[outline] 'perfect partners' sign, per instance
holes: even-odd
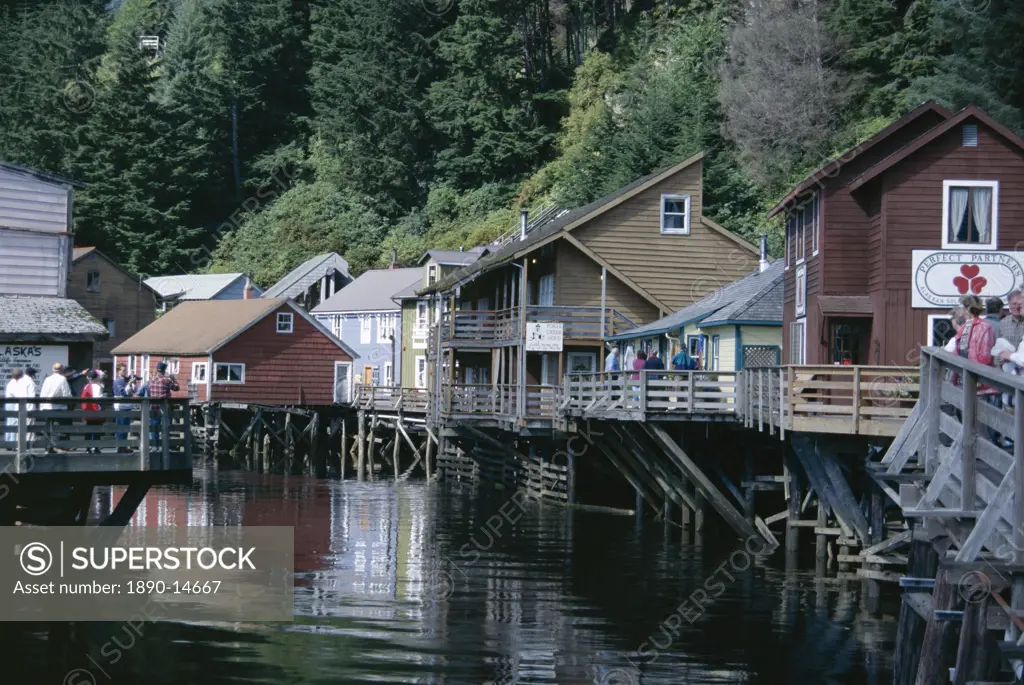
[[[956,306],[960,297],[968,293],[976,295],[983,299],[990,297],[1000,297],[1005,299],[1009,292],[1024,285],[1024,253],[988,251],[913,250],[913,279],[912,308],[942,308]]]
[[[54,363],[68,364],[68,347],[64,345],[27,345],[6,343],[0,342],[0,382],[5,383],[10,377],[11,370],[18,366],[24,369],[31,367],[37,369],[40,373],[39,380],[49,374]]]

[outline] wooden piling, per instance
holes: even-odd
[[[915,685],[927,622],[913,605],[917,598],[906,593],[902,602],[898,622],[894,659],[893,685]],[[923,539],[912,541],[908,558],[907,577],[926,578],[934,577],[938,567],[938,556],[929,541]],[[923,599],[927,599],[927,593],[915,593]]]
[[[269,429],[263,434],[263,439],[262,456],[263,458],[262,473],[270,473],[271,469],[271,438]]]
[[[285,473],[290,474],[294,472],[294,463],[295,449],[292,428],[292,413],[286,410],[284,413],[284,429],[283,429],[285,445]]]
[[[957,624],[951,621],[937,620],[932,612],[925,628],[916,677],[915,685],[932,685],[949,682],[949,669],[957,652],[958,644],[956,630]],[[944,610],[956,610],[958,595],[956,587],[948,581],[946,572],[940,569],[937,573],[932,598],[933,609]]]
[[[433,438],[429,430],[427,430],[426,437],[425,456],[424,467],[426,475],[426,480],[429,482],[432,476],[432,465],[431,460],[432,456]]]
[[[400,441],[399,425],[400,427],[401,418],[399,417],[395,419],[395,426],[394,443],[392,455],[394,476],[397,483],[400,474],[399,465]]]
[[[367,453],[369,476],[370,480],[374,480],[376,477],[375,460],[376,446],[376,429],[378,420],[375,414],[371,418],[368,436],[368,448]]]
[[[794,556],[799,548],[799,535],[800,527],[796,525],[800,518],[802,497],[800,483],[796,469],[785,467],[788,480],[788,515],[785,542],[787,556]]]
[[[828,542],[827,536],[821,532],[816,533],[815,569],[816,575],[824,575],[827,568]],[[828,520],[828,506],[818,493],[817,498],[817,510],[816,531],[822,531],[827,528]],[[928,575],[930,576],[934,574],[934,570]]]
[[[347,453],[346,455],[347,437],[346,431],[347,429],[347,423],[344,417],[340,421],[340,426],[341,434],[340,439],[339,462],[340,479],[345,480],[346,471]]]
[[[357,444],[358,448],[357,467],[357,477],[359,481],[365,481],[365,475],[366,439],[366,420],[365,411],[359,410],[357,413]]]
[[[755,493],[756,491],[754,486],[755,476],[755,471],[753,458],[753,454],[749,450],[745,453],[744,460],[744,474],[743,481],[747,484],[743,493],[744,497],[744,514],[750,525],[754,525],[756,513]]]
[[[985,593],[976,600],[965,604],[960,638],[957,651],[955,674],[952,685],[965,685],[984,681],[993,682],[998,675],[998,669],[991,669],[992,650],[997,648],[993,640],[989,639],[987,626],[990,595]]]

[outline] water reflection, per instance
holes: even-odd
[[[2,628],[7,662],[34,682],[97,683],[345,683],[362,681],[396,683],[646,683],[879,683],[888,681],[895,621],[871,617],[860,608],[859,585],[817,579],[811,574],[785,572],[780,559],[750,556],[748,565],[733,556],[742,544],[726,539],[695,547],[667,541],[653,525],[638,533],[631,519],[519,504],[508,495],[411,483],[337,483],[305,478],[203,472],[191,488],[166,488],[150,493],[131,525],[290,525],[295,527],[296,563],[295,622],[281,625],[144,625],[137,635],[116,624],[57,626],[6,625]],[[121,493],[113,489],[96,502],[96,516],[116,502]],[[95,679],[63,680],[71,669],[82,669]]]

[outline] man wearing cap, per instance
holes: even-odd
[[[180,390],[176,380],[166,374],[168,366],[166,362],[159,362],[156,366],[156,375],[148,382],[148,397],[155,400],[172,398],[172,391]],[[158,405],[151,405],[151,442],[155,443],[159,437],[159,428],[162,417],[162,408]]]

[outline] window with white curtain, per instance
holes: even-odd
[[[377,316],[378,343],[389,343],[394,335],[397,323],[397,314],[381,314]]]
[[[973,249],[996,249],[998,229],[998,205],[999,185],[998,181],[943,181],[943,248],[956,248],[960,246],[968,246]]]
[[[372,316],[365,314],[360,316],[360,344],[369,344],[371,341]]]

